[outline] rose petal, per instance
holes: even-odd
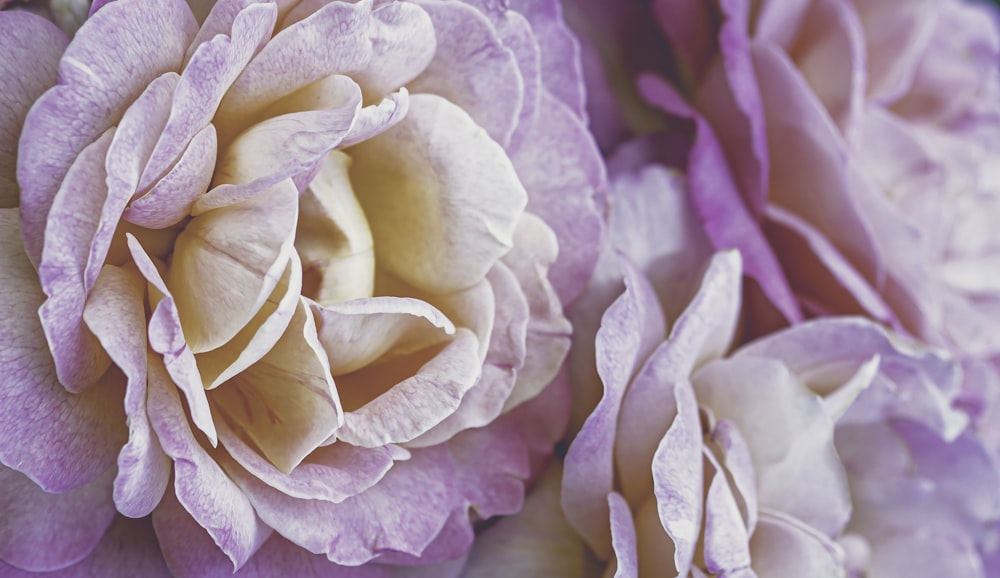
[[[152,80],[165,72],[179,70],[186,49],[198,27],[186,3],[181,0],[154,0],[148,2],[120,1],[109,4],[93,15],[77,33],[63,55],[59,69],[60,85],[48,91],[39,99],[26,119],[18,154],[18,180],[22,187],[23,234],[29,259],[34,263],[40,262],[44,229],[51,205],[60,185],[77,156],[112,125]],[[134,34],[119,34],[122,29],[134,30]]]
[[[33,482],[14,470],[0,467],[0,515],[4,521],[4,531],[0,536],[0,559],[19,568],[32,571],[49,571],[63,568],[79,561],[91,553],[114,518],[115,510],[110,488],[113,470],[109,469],[106,473],[87,485],[68,493],[54,494],[46,493]]]
[[[603,212],[607,184],[599,153],[586,127],[565,104],[542,92],[538,117],[524,137],[524,144],[511,156],[519,178],[529,192],[528,211],[540,217],[553,229],[559,242],[559,254],[548,275],[562,302],[568,304],[579,295],[592,275],[605,235]]]
[[[381,266],[418,288],[437,293],[446,293],[470,287],[482,279],[493,263],[510,249],[515,228],[526,201],[526,194],[504,152],[459,108],[436,95],[416,95],[411,98],[410,110],[406,118],[391,130],[352,149],[351,177],[372,228],[377,260]]]
[[[726,472],[718,462],[713,454],[706,448],[704,455],[714,469],[705,500],[704,508],[705,512],[703,548],[706,569],[713,574],[728,576],[750,566],[749,533],[732,488],[727,478]]]
[[[212,457],[200,445],[190,428],[176,388],[161,361],[151,354],[148,365],[149,384],[147,412],[165,453],[174,461],[174,477],[173,492],[168,492],[160,506],[154,513],[154,523],[158,526],[170,526],[170,522],[157,519],[163,516],[161,509],[171,509],[173,495],[199,526],[206,529],[214,542],[231,561],[233,570],[239,568],[250,558],[271,532],[258,517],[243,491],[229,478]]]
[[[365,69],[371,57],[370,26],[372,7],[372,0],[363,0],[357,3],[334,2],[321,7],[306,18],[285,28],[272,38],[245,68],[224,97],[214,121],[225,141],[255,120],[255,114],[284,96],[322,78],[336,74]]]
[[[608,493],[608,501],[611,524],[611,531],[612,549],[615,555],[615,563],[616,567],[614,578],[638,578],[638,564],[636,548],[636,531],[629,507],[624,498],[616,492]]]
[[[261,309],[282,278],[291,257],[298,210],[298,193],[290,181],[284,181],[267,192],[236,204],[202,214],[191,220],[176,241],[166,281],[176,304],[186,342],[193,352],[199,353],[216,349],[235,337]]]
[[[427,12],[417,5],[401,3],[381,5],[373,11],[371,29],[372,54],[371,62],[366,69],[353,73],[352,77],[362,88],[368,100],[380,98],[409,83],[420,75],[430,64],[437,50],[437,42],[434,25]]]
[[[257,448],[247,443],[237,435],[223,421],[218,428],[221,442],[232,459],[221,457],[218,461],[231,477],[236,478],[250,474],[286,495],[306,500],[322,500],[339,503],[366,490],[380,481],[396,461],[408,459],[410,454],[405,450],[391,446],[372,448],[360,448],[344,443],[335,443],[315,449],[290,473],[283,472],[262,456]]]
[[[603,316],[601,329],[597,333],[597,368],[604,386],[604,395],[594,412],[590,414],[566,455],[562,492],[562,503],[567,519],[600,557],[607,557],[610,543],[606,495],[614,489],[614,449],[621,402],[633,374],[664,335],[663,317],[652,289],[634,266],[623,260],[623,270],[626,276],[626,292],[616,300]]]
[[[753,569],[758,575],[776,578],[798,578],[804,576],[837,576],[842,574],[844,554],[839,546],[817,531],[789,517],[783,517],[770,513],[762,513],[751,543],[751,555],[753,562]]]
[[[237,434],[248,438],[272,464],[284,472],[290,472],[310,453],[331,436],[343,422],[344,417],[326,356],[316,336],[315,320],[308,306],[300,300],[286,331],[270,351],[257,362],[209,393],[210,400],[221,416]]]
[[[251,59],[270,37],[277,15],[277,7],[267,3],[249,5],[238,13],[233,21],[231,30],[198,44],[194,51],[187,59],[174,95],[169,120],[164,127],[143,171],[139,189],[146,190],[173,166],[195,136],[207,127],[230,86]]]
[[[199,354],[197,358],[197,363],[205,389],[211,390],[232,378],[263,358],[278,341],[287,328],[295,313],[300,299],[302,277],[301,266],[297,255],[293,253],[285,272],[272,294],[253,318],[234,338],[218,349]]]
[[[5,320],[0,326],[0,371],[4,384],[0,391],[0,422],[6,425],[0,431],[0,461],[26,475],[47,491],[63,492],[88,484],[112,465],[117,451],[126,440],[121,400],[124,388],[113,381],[106,381],[82,394],[72,395],[58,382],[52,360],[36,312],[44,297],[38,285],[36,274],[21,248],[17,210],[3,208],[0,212],[0,248],[0,270],[4,271],[0,301],[0,316]]]
[[[785,512],[831,536],[840,532],[850,516],[850,499],[845,472],[833,446],[833,425],[818,395],[805,388],[781,363],[768,359],[736,358],[708,363],[696,375],[694,383],[700,403],[711,410],[717,419],[730,421],[739,429],[752,455],[757,478],[758,499],[761,507]],[[746,388],[748,378],[762,386]]]
[[[92,285],[85,277],[91,245],[99,227],[102,208],[108,192],[103,160],[113,140],[114,131],[110,130],[81,153],[70,169],[66,179],[52,202],[49,223],[46,227],[46,241],[39,268],[39,281],[48,298],[39,310],[39,317],[54,360],[59,381],[71,392],[78,393],[92,387],[110,366],[110,358],[81,320],[87,293]]]
[[[19,189],[16,178],[16,163],[19,137],[26,116],[31,106],[47,88],[55,84],[58,61],[67,44],[67,38],[51,22],[25,11],[7,11],[0,16],[0,52],[6,56],[0,64],[0,77],[5,87],[0,96],[0,208],[16,207],[19,203]],[[31,74],[24,74],[24,70],[32,70]]]
[[[136,266],[152,288],[149,292],[152,311],[148,327],[149,346],[155,352],[163,355],[163,361],[174,385],[184,393],[191,419],[195,426],[206,435],[213,448],[217,443],[217,435],[211,410],[194,354],[186,343],[174,300],[156,266],[133,235],[127,235],[128,248]]]
[[[528,496],[523,509],[520,513],[504,518],[478,536],[462,574],[466,578],[498,578],[510,576],[584,576],[588,565],[586,546],[575,533],[564,517],[565,510],[559,509],[559,468],[554,466],[547,471]]]
[[[441,96],[462,109],[502,147],[507,145],[516,126],[522,104],[523,84],[515,57],[501,42],[489,20],[475,9],[460,3],[426,0],[419,3],[431,18],[438,43],[433,58],[421,75],[409,84],[410,91]]]
[[[348,174],[351,158],[342,152],[333,151],[323,161],[319,172],[299,198],[300,212],[296,235],[295,246],[316,286],[309,288],[309,295],[321,305],[329,305],[352,299],[372,297],[374,290],[375,258],[372,234],[363,211],[354,193]]]
[[[106,265],[95,284],[84,311],[84,320],[127,378],[125,394],[125,409],[129,430],[129,441],[118,454],[118,471],[114,484],[114,501],[119,512],[130,517],[143,517],[151,513],[161,499],[169,480],[170,463],[151,428],[146,411],[146,345],[146,319],[143,307],[146,289],[145,281],[134,269],[128,270]]]
[[[337,504],[320,501],[309,501],[292,498],[249,476],[239,476],[237,481],[265,522],[290,541],[314,553],[323,553],[335,563],[354,566],[367,562],[382,552],[393,551],[419,555],[440,531],[449,517],[454,501],[454,465],[443,446],[415,451],[410,460],[397,463],[381,481],[366,491]]]

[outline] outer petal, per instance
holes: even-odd
[[[34,101],[48,88],[55,83],[57,66],[60,57],[67,44],[67,38],[52,23],[27,12],[9,11],[0,15],[0,52],[6,56],[0,64],[0,80],[6,88],[0,93],[0,208],[16,207],[19,203],[19,190],[16,179],[16,162],[19,136],[27,113]],[[31,74],[23,74],[27,69]]]
[[[554,231],[559,242],[560,253],[549,274],[557,293],[564,304],[570,303],[582,292],[593,272],[604,240],[604,198],[606,186],[604,170],[599,152],[583,122],[576,118],[566,105],[546,93],[542,93],[538,117],[524,137],[524,144],[511,156],[518,175],[528,192],[528,210],[542,218]]]
[[[0,249],[0,270],[4,271],[0,303],[0,369],[4,385],[0,390],[0,422],[5,424],[0,433],[0,461],[24,473],[47,491],[66,491],[89,483],[113,464],[115,454],[127,438],[121,404],[123,388],[112,382],[106,382],[90,391],[76,395],[69,394],[57,380],[51,356],[35,311],[44,298],[37,283],[36,273],[21,248],[17,215],[14,209],[2,209],[0,213]]]
[[[626,292],[616,300],[606,312],[597,335],[597,368],[604,385],[604,395],[594,412],[590,414],[567,453],[562,492],[562,504],[568,520],[600,557],[609,556],[610,537],[607,522],[609,514],[606,497],[614,488],[614,451],[621,404],[632,375],[664,335],[663,317],[657,300],[647,282],[635,268],[625,262]]]
[[[169,578],[170,574],[165,565],[155,536],[148,520],[132,520],[118,515],[114,520],[95,549],[85,558],[73,566],[49,573],[39,573],[23,571],[6,565],[0,562],[0,573],[6,578],[92,578],[100,576],[139,576],[151,578]]]
[[[381,6],[373,11],[371,39],[373,52],[370,67],[352,74],[352,78],[360,85],[369,99],[382,97],[411,82],[427,68],[437,52],[437,40],[432,20],[426,11],[416,5],[404,3],[394,3]]]
[[[149,354],[149,401],[148,410],[151,422],[165,452],[174,462],[174,494],[181,505],[211,535],[212,539],[231,561],[234,569],[244,565],[270,532],[261,522],[247,498],[199,443],[190,428],[180,399],[162,361]]]
[[[494,28],[486,17],[473,8],[459,2],[442,2],[438,0],[420,2],[433,21],[437,42],[434,58],[425,71],[408,86],[413,92],[435,94],[445,98],[463,110],[501,146],[506,147],[516,127],[522,105],[523,83],[514,54],[503,46]]]
[[[111,470],[86,486],[65,494],[50,494],[43,491],[30,480],[14,470],[0,467],[0,516],[3,520],[3,531],[0,535],[0,559],[9,564],[31,571],[48,571],[63,568],[77,562],[91,553],[115,516],[115,510],[110,491]]]
[[[529,495],[522,511],[518,514],[503,519],[480,535],[474,545],[462,574],[463,578],[499,578],[509,576],[550,576],[558,578],[578,577],[586,575],[587,564],[585,543],[575,534],[563,516],[565,511],[559,509],[559,467],[551,467]]]
[[[805,576],[820,578],[835,578],[843,575],[844,552],[825,536],[791,518],[772,515],[762,515],[751,543],[751,554],[753,562],[753,569],[758,575],[776,578],[797,578]]]
[[[142,1],[128,0],[111,3],[96,13],[78,32],[64,54],[59,69],[60,85],[50,90],[38,100],[25,121],[24,138],[19,144],[18,165],[18,180],[22,187],[22,204],[23,234],[29,259],[35,264],[40,261],[44,229],[49,210],[59,186],[77,155],[122,116],[124,110],[154,78],[165,72],[179,70],[186,49],[195,33],[197,24],[183,0],[164,0]],[[120,29],[134,30],[135,34],[121,35]]]
[[[146,410],[147,382],[146,364],[147,348],[144,304],[146,285],[142,277],[134,270],[125,270],[112,266],[106,266],[97,280],[84,313],[84,319],[128,380],[125,393],[125,409],[129,427],[129,440],[118,455],[118,473],[115,479],[114,496],[118,511],[130,517],[143,517],[151,513],[161,498],[169,481],[170,463],[151,428]]]

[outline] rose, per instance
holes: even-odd
[[[1000,518],[1000,473],[987,445],[969,425],[968,416],[952,407],[961,388],[961,367],[941,352],[930,350],[860,318],[834,317],[811,321],[765,336],[726,355],[740,318],[739,258],[733,252],[712,257],[699,288],[690,298],[691,258],[705,253],[708,242],[699,230],[662,226],[674,218],[689,223],[693,182],[648,160],[650,140],[631,143],[609,164],[612,176],[612,239],[625,280],[625,291],[606,310],[597,333],[595,361],[604,390],[566,455],[561,497],[564,516],[601,562],[591,574],[625,576],[709,574],[731,576],[887,576],[992,575],[996,562],[995,536]],[[518,518],[560,517],[548,506],[529,500],[535,507],[485,533],[473,552],[472,561],[500,557],[490,531],[515,540]],[[587,564],[573,546],[570,530],[551,523],[553,555],[537,555],[536,566]],[[594,281],[609,279],[603,267]]]
[[[751,9],[748,3],[655,2],[649,10],[590,7],[579,10],[586,30],[606,59],[635,74],[613,85],[628,119],[636,115],[634,79],[648,102],[694,124],[694,154],[704,159],[689,169],[691,179],[716,179],[718,186],[697,193],[695,206],[716,248],[739,247],[746,258],[746,273],[787,323],[818,314],[861,313],[967,357],[991,357],[1000,350],[991,326],[1000,289],[989,274],[997,251],[982,223],[993,221],[998,187],[995,169],[1000,118],[997,102],[1000,50],[995,10],[979,3],[939,2],[826,1],[761,3]],[[606,104],[599,112],[623,134],[621,112]],[[654,46],[660,41],[659,61],[637,56],[636,46]],[[628,25],[653,18],[660,31]],[[595,91],[608,91],[597,75],[590,77]],[[777,319],[751,331],[758,335],[776,326]]]
[[[561,313],[588,278],[601,235],[599,159],[586,133],[573,44],[553,2],[519,2],[511,9],[488,2],[217,2],[200,25],[179,0],[98,2],[71,43],[42,19],[25,13],[0,12],[4,91],[0,154],[4,280],[0,353],[4,528],[0,560],[34,572],[75,565],[103,575],[129,563],[143,576],[163,571],[156,543],[172,573],[323,571],[369,563],[364,575],[384,575],[396,564],[425,564],[457,556],[471,541],[471,521],[517,510],[525,481],[559,436],[566,402],[552,382],[567,350],[569,326]]]

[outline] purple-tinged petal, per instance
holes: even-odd
[[[369,100],[383,97],[414,80],[429,66],[436,52],[437,44],[433,22],[427,12],[417,5],[404,3],[393,3],[377,7],[372,14],[372,57],[369,66],[362,70],[352,73],[352,78],[358,83]]]
[[[176,494],[176,499],[197,523],[207,530],[212,539],[231,561],[233,569],[239,568],[250,558],[270,532],[257,516],[250,502],[243,492],[226,474],[212,457],[200,444],[189,427],[184,409],[175,387],[160,359],[150,353],[148,367],[149,383],[147,412],[164,451],[174,462],[174,479],[173,490],[154,513],[154,522],[161,508],[167,507],[174,502],[170,497]]]
[[[711,127],[682,101],[674,88],[658,77],[645,74],[639,79],[641,91],[649,101],[671,113],[692,119],[696,125],[696,139],[690,154],[688,166],[688,185],[692,200],[704,228],[716,249],[739,249],[742,255],[746,275],[757,281],[766,296],[789,322],[798,322],[803,317],[773,251],[740,195],[732,176],[720,144]]]
[[[129,441],[118,454],[118,471],[114,484],[114,501],[119,512],[127,516],[137,518],[150,514],[162,497],[169,480],[170,462],[151,429],[146,409],[147,380],[146,365],[146,320],[144,306],[146,283],[136,271],[106,265],[95,284],[84,311],[84,320],[108,352],[114,362],[126,376],[125,409],[129,430]]]
[[[215,122],[224,143],[251,123],[259,111],[286,96],[316,81],[331,75],[363,70],[370,62],[372,47],[369,37],[372,7],[372,0],[363,0],[357,3],[333,2],[324,6],[306,18],[283,29],[251,60],[223,98]]]
[[[394,552],[385,552],[377,558],[378,562],[368,565],[373,566],[383,564],[396,567],[412,565],[435,565],[458,559],[467,552],[474,541],[475,536],[466,507],[462,506],[454,510],[442,529],[434,539],[423,551],[419,556]]]
[[[685,576],[692,565],[702,523],[703,499],[702,436],[697,404],[691,384],[685,380],[675,384],[673,392],[676,400],[676,417],[657,447],[651,461],[653,476],[653,493],[655,497],[658,515],[663,528],[674,544],[673,562],[679,576]]]
[[[883,298],[872,285],[815,226],[793,213],[776,205],[769,205],[766,210],[767,222],[764,227],[773,245],[783,247],[778,259],[785,259],[783,264],[790,281],[797,289],[799,298],[809,303],[823,304],[826,310],[819,310],[819,314],[864,314],[883,323],[898,326],[899,322]],[[811,254],[803,258],[795,248],[800,246]],[[814,263],[824,268],[818,270]]]
[[[149,520],[134,520],[121,516],[116,516],[100,542],[88,556],[76,564],[50,573],[25,571],[0,563],[0,574],[6,578],[88,578],[118,576],[140,576],[144,578],[170,578],[170,574],[166,567],[155,535]]]
[[[675,419],[675,384],[687,382],[691,373],[697,366],[726,352],[734,332],[738,314],[740,285],[739,255],[734,252],[717,254],[710,262],[698,292],[672,328],[669,340],[659,346],[636,376],[623,401],[615,445],[615,460],[624,495],[634,507],[648,494],[654,485],[648,467],[663,436]]]
[[[412,92],[436,94],[459,106],[500,145],[506,148],[516,127],[522,106],[523,84],[514,54],[503,45],[490,21],[476,9],[459,2],[443,2],[439,0],[423,0],[419,5],[431,16],[437,41],[434,57],[424,72],[407,86]]]
[[[132,235],[127,235],[128,248],[136,266],[152,288],[149,292],[152,311],[148,327],[149,346],[155,352],[163,355],[163,362],[175,386],[183,392],[191,415],[191,419],[195,426],[206,435],[213,448],[217,443],[217,433],[202,379],[193,353],[186,343],[174,300],[161,276],[157,267],[136,239]],[[154,299],[157,294],[162,297]]]
[[[596,409],[590,414],[566,455],[562,492],[562,503],[567,519],[602,559],[610,554],[607,495],[614,487],[614,450],[621,403],[633,374],[653,349],[665,336],[663,316],[655,295],[645,278],[624,259],[623,270],[626,276],[626,291],[605,312],[597,338],[597,369],[604,386],[604,394]]]
[[[235,337],[259,312],[282,279],[291,259],[298,212],[298,191],[287,179],[266,192],[239,203],[204,213],[191,220],[176,241],[166,280],[174,299],[186,342],[192,351],[199,353],[216,349]]]
[[[214,541],[211,532],[222,533],[225,529],[208,529],[199,524],[178,500],[173,492],[168,492],[153,514],[152,521],[162,554],[171,575],[181,578],[221,578],[234,576],[234,563]],[[265,527],[258,538],[258,542],[248,557],[251,562],[252,556],[274,533]],[[235,564],[237,571],[245,566]],[[233,483],[227,479],[228,485]]]
[[[528,213],[523,216],[515,232],[515,246],[503,259],[503,263],[514,273],[529,307],[524,348],[523,365],[519,367],[515,385],[503,407],[505,412],[534,397],[552,381],[565,359],[571,344],[572,326],[563,314],[563,305],[550,282],[547,274],[556,261],[559,250],[558,242],[552,230],[540,219]]]
[[[839,576],[843,574],[844,553],[842,549],[828,538],[814,529],[790,517],[777,514],[776,512],[763,511],[751,542],[752,569],[759,575],[771,578],[789,578]]]
[[[60,383],[71,392],[79,393],[93,386],[109,367],[110,359],[97,340],[82,322],[82,313],[89,288],[85,278],[91,244],[98,228],[102,207],[108,192],[105,182],[104,159],[113,140],[113,128],[85,149],[72,165],[63,184],[52,202],[38,274],[42,289],[48,297],[38,312]]]
[[[565,510],[559,509],[559,467],[549,468],[527,497],[524,507],[520,513],[504,518],[478,536],[461,575],[465,578],[501,578],[509,576],[546,576],[557,577],[586,576],[590,564],[585,544],[564,518]]]
[[[718,34],[719,56],[707,70],[694,98],[696,107],[702,111],[714,130],[732,168],[733,177],[752,216],[759,219],[767,202],[769,162],[764,113],[750,52],[749,25],[748,21],[750,6],[744,2],[727,0],[720,3],[723,19]]]
[[[351,149],[352,160],[351,178],[372,229],[378,265],[418,288],[434,293],[448,293],[473,286],[482,279],[496,261],[511,249],[515,229],[528,198],[506,154],[461,108],[438,96],[419,93],[412,97],[407,117],[390,130]]]
[[[346,376],[341,376],[338,380],[342,387],[360,389],[367,379],[372,391],[385,391],[360,407],[353,409],[348,405],[343,427],[336,434],[340,440],[364,447],[375,447],[391,443],[403,443],[414,439],[428,431],[456,410],[466,392],[475,385],[481,374],[482,368],[478,353],[480,342],[472,332],[460,327],[451,341],[418,368],[415,374],[400,379],[390,367],[384,371],[378,366]],[[418,351],[416,359],[425,359],[426,355]],[[402,362],[401,367],[405,371],[411,364]]]
[[[321,500],[337,503],[366,490],[379,482],[392,467],[395,461],[408,459],[409,453],[393,446],[384,446],[376,448],[363,448],[344,443],[335,443],[316,449],[290,473],[282,472],[261,455],[258,449],[244,441],[223,422],[219,426],[220,441],[232,459],[220,457],[219,462],[232,478],[243,474],[242,470],[234,469],[233,459],[246,472],[286,495],[305,500]]]
[[[279,492],[252,476],[239,475],[236,479],[260,516],[269,526],[294,543],[312,552],[325,554],[333,562],[346,565],[358,565],[368,562],[383,552],[392,551],[419,556],[442,529],[452,511],[456,496],[454,465],[445,448],[437,447],[414,451],[410,460],[396,463],[380,482],[366,491],[339,503],[299,500]]]
[[[770,200],[816,226],[854,265],[863,276],[875,285],[881,282],[884,272],[871,224],[865,219],[847,163],[846,143],[831,119],[787,55],[770,46],[756,45],[753,51],[753,59],[761,89],[766,117],[771,161]]]
[[[16,207],[19,203],[19,189],[16,178],[16,163],[19,136],[26,116],[32,104],[47,89],[55,83],[58,61],[67,43],[66,36],[47,20],[23,11],[11,11],[0,14],[0,53],[5,54],[0,66],[0,80],[5,88],[0,94],[0,208]]]
[[[545,90],[568,106],[575,116],[583,122],[587,121],[585,88],[580,56],[580,47],[577,40],[564,21],[562,6],[557,0],[515,0],[510,3],[511,8],[526,18],[539,45],[541,79],[544,83]]]
[[[518,176],[528,192],[528,211],[540,217],[553,229],[559,242],[559,255],[548,274],[563,304],[569,304],[581,293],[592,275],[606,234],[603,216],[606,190],[606,178],[599,151],[582,121],[580,121],[565,104],[543,91],[538,116],[524,137],[524,143],[512,157]]]
[[[709,5],[697,0],[658,0],[653,3],[653,13],[675,56],[677,66],[684,82],[688,86],[697,86],[715,54],[714,40],[717,23]]]
[[[318,320],[318,335],[330,361],[331,370],[335,377],[357,371],[390,354],[394,356],[407,355],[441,343],[457,331],[454,325],[439,309],[420,299],[383,296],[364,299],[356,299],[323,307],[312,303],[312,309]]]
[[[732,421],[746,441],[753,457],[760,507],[785,512],[831,536],[837,535],[847,522],[851,511],[851,501],[845,472],[833,445],[833,424],[820,397],[806,387],[780,362],[770,359],[741,357],[711,362],[698,371],[694,380],[699,402],[711,410],[716,418]],[[752,388],[746,386],[748,379],[759,385]]]
[[[310,453],[331,437],[344,420],[343,410],[331,376],[329,363],[316,335],[315,321],[308,306],[301,300],[286,331],[269,352],[253,365],[209,393],[210,401],[234,432],[256,446],[267,459],[283,472],[290,472]]]
[[[61,183],[78,155],[120,118],[124,111],[153,79],[168,71],[179,71],[184,52],[196,31],[197,25],[183,0],[120,0],[106,6],[91,17],[77,33],[63,55],[59,69],[60,84],[47,92],[38,100],[26,119],[18,156],[18,181],[22,187],[21,210],[25,247],[31,263],[38,263],[41,257],[44,231],[51,205]],[[133,30],[133,34],[119,34],[122,29]]]
[[[911,88],[920,59],[924,58],[938,14],[934,1],[922,0],[904,2],[878,0],[854,4],[865,29],[879,32],[866,34],[865,52],[867,56],[870,82],[867,90],[868,96],[877,102],[889,104],[899,99]]]
[[[391,567],[374,564],[353,567],[336,565],[323,556],[311,553],[299,547],[278,535],[273,535],[250,560],[247,564],[233,575],[227,568],[224,574],[220,573],[218,578],[272,578],[279,576],[293,576],[297,578],[390,578],[394,576]],[[199,575],[199,578],[217,578],[213,576]]]
[[[867,575],[889,578],[932,578],[940,576],[961,576],[965,578],[986,578],[978,553],[966,534],[935,532],[932,528],[921,532],[896,536],[880,544],[873,552],[867,571]]]
[[[115,517],[115,508],[111,496],[111,480],[114,473],[111,469],[88,485],[67,493],[55,494],[46,493],[33,482],[15,470],[0,467],[0,515],[4,531],[0,533],[0,560],[19,568],[32,571],[49,571],[63,568],[79,561],[91,553]]]
[[[726,473],[713,454],[706,448],[704,455],[714,469],[705,500],[705,516],[703,538],[703,551],[706,569],[713,574],[728,576],[750,565],[749,533]]]
[[[175,166],[146,193],[131,203],[123,213],[123,217],[130,222],[146,228],[166,228],[177,224],[189,215],[196,200],[205,193],[211,181],[216,162],[217,150],[217,137],[213,125],[209,125],[195,135]]]
[[[162,131],[158,132],[159,139],[142,173],[138,189],[145,190],[166,174],[189,145],[192,139],[210,123],[226,91],[258,50],[269,38],[277,17],[277,8],[274,4],[264,3],[251,5],[240,11],[234,20],[229,35],[218,35],[200,44],[186,62],[175,92],[169,118]]]
[[[513,514],[520,510],[523,504],[525,483],[531,472],[523,435],[516,420],[498,420],[485,427],[464,431],[447,442],[447,446],[453,457],[457,471],[457,483],[462,494],[480,519],[488,519],[495,516]]]
[[[722,464],[732,479],[733,487],[743,505],[745,526],[747,531],[752,534],[756,526],[758,515],[758,494],[753,459],[746,441],[732,422],[723,419],[718,420],[711,435],[711,439],[722,452]]]
[[[0,462],[25,474],[47,491],[64,492],[91,482],[114,463],[115,454],[127,439],[121,403],[123,388],[113,381],[107,381],[86,392],[75,395],[68,393],[57,379],[50,352],[43,336],[36,312],[44,297],[38,285],[36,274],[21,247],[17,211],[3,208],[0,212],[0,248],[0,270],[4,271],[0,299],[0,368],[4,386],[0,390],[0,423],[5,424],[0,433]]]
[[[607,495],[610,517],[612,550],[615,556],[615,562],[616,568],[614,578],[638,578],[638,564],[636,546],[636,531],[629,506],[623,497],[615,491]]]

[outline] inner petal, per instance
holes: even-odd
[[[303,261],[304,277],[303,294],[313,298],[322,306],[358,298],[372,297],[374,287],[375,257],[372,236],[367,220],[356,198],[348,176],[350,157],[340,151],[333,151],[326,158],[318,174],[309,187],[300,197],[300,217],[297,228],[295,246]]]
[[[353,163],[350,174],[372,229],[377,257],[382,267],[418,288],[435,293],[446,293],[469,287],[482,280],[493,264],[511,249],[514,230],[527,201],[527,194],[503,149],[459,107],[438,96],[420,93],[411,97],[408,116],[392,129],[351,149]]]

